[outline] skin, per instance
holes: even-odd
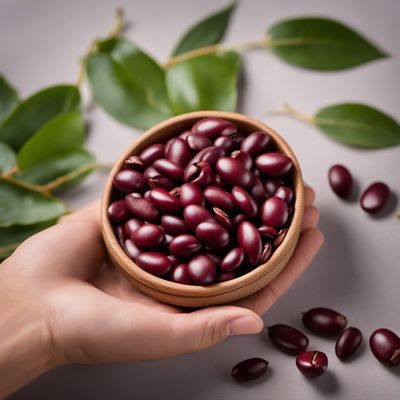
[[[300,238],[294,254],[282,273],[263,289],[249,297],[229,305],[210,307],[189,312],[154,300],[133,288],[109,261],[101,238],[99,201],[63,219],[59,224],[33,236],[24,242],[0,267],[0,398],[4,397],[46,371],[61,365],[72,363],[92,363],[147,360],[164,358],[201,350],[217,344],[232,335],[255,334],[264,329],[261,317],[299,277],[310,263],[323,243],[323,234],[316,228],[319,217],[318,210],[313,206],[315,195],[312,189],[307,186],[305,194],[305,213]]]

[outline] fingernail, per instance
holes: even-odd
[[[228,322],[227,327],[227,336],[241,335],[248,334],[253,334],[257,333],[261,331],[263,326],[262,320],[249,316],[245,316],[234,319]]]

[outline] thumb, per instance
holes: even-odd
[[[179,352],[184,353],[192,352],[202,350],[215,345],[224,340],[229,336],[259,333],[263,329],[264,323],[261,317],[252,311],[241,307],[229,306],[221,306],[217,307],[210,307],[186,314],[176,314],[174,324],[178,327],[173,331],[178,332],[176,340],[179,345]]]

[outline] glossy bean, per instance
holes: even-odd
[[[184,177],[185,182],[190,182],[200,187],[205,187],[210,184],[212,177],[213,173],[212,169],[208,163],[204,161],[200,161],[191,165],[185,170]]]
[[[276,152],[272,152],[263,154],[257,157],[255,163],[260,172],[265,176],[271,178],[278,178],[283,176],[287,174],[291,170],[293,163],[291,159],[287,156],[281,153]]]
[[[154,163],[157,159],[165,157],[164,156],[165,147],[163,144],[157,143],[158,144],[153,144],[143,150],[139,155],[139,157],[145,168],[146,167],[147,167]]]
[[[244,189],[239,186],[234,186],[232,189],[233,200],[237,207],[248,217],[255,217],[258,212],[258,206],[256,202]]]
[[[262,250],[262,244],[260,235],[256,227],[250,222],[246,221],[241,223],[238,227],[237,232],[237,238],[239,246],[243,249],[247,259],[251,266],[256,266],[260,258]]]
[[[197,255],[190,260],[188,264],[188,269],[189,275],[191,280],[197,284],[202,285],[207,285],[213,283],[216,277],[216,267],[211,258],[205,255]]]
[[[271,227],[276,229],[283,226],[287,222],[288,216],[288,208],[286,202],[282,199],[278,197],[269,197],[263,204],[261,210],[261,217],[263,224]]]
[[[253,179],[249,193],[252,197],[258,203],[260,203],[264,201],[266,197],[266,193],[263,185],[259,178],[255,177],[253,177]]]
[[[271,243],[266,242],[262,247],[262,250],[261,255],[259,260],[259,264],[263,264],[267,262],[272,255],[273,249]]]
[[[247,152],[250,156],[254,157],[266,151],[269,145],[272,141],[271,136],[267,133],[263,131],[258,131],[252,133],[244,139],[241,145],[241,150]]]
[[[279,187],[284,186],[284,182],[282,180],[278,179],[266,179],[268,180],[264,180],[264,187],[267,197],[273,197]]]
[[[362,335],[361,331],[357,328],[353,327],[348,327],[350,328],[345,329],[342,333],[338,338],[335,345],[335,353],[337,357],[341,360],[346,360],[352,356],[357,350],[360,346],[362,341]]]
[[[164,254],[157,252],[153,252],[149,251],[149,252],[140,253],[136,258],[136,263],[139,267],[153,275],[160,276],[167,274],[170,270],[172,266],[172,261]]]
[[[120,171],[113,177],[113,183],[114,187],[121,191],[125,193],[137,192],[142,193],[147,189],[147,183],[144,175],[140,172],[128,169]]]
[[[138,256],[141,252],[140,248],[134,244],[132,240],[130,239],[126,239],[124,243],[123,249],[128,256],[128,257],[134,261],[135,261]]]
[[[194,124],[191,130],[194,133],[203,135],[207,136],[211,141],[222,135],[228,135],[233,133],[237,131],[237,127],[232,123],[226,120],[220,118],[212,117],[208,117],[200,120]]]
[[[157,246],[164,240],[164,233],[162,229],[158,226],[153,224],[144,224],[133,231],[131,237],[132,240],[137,246],[142,247],[149,248]]]
[[[222,226],[228,231],[232,231],[234,227],[234,225],[230,217],[222,210],[216,207],[213,207],[213,214],[217,222],[218,223]]]
[[[191,134],[186,137],[186,140],[188,144],[191,149],[192,150],[196,152],[200,151],[212,145],[212,144],[210,140],[207,136],[198,134]]]
[[[192,235],[188,234],[181,234],[183,235],[176,236],[171,242],[169,246],[169,251],[170,249],[171,254],[179,258],[184,257],[192,255],[198,251],[201,247],[201,245],[196,237]]]
[[[237,150],[232,152],[231,157],[238,160],[239,161],[244,165],[246,169],[250,170],[252,168],[253,162],[253,161],[250,155],[246,152],[242,150]]]
[[[263,239],[264,238],[268,240],[274,240],[277,235],[278,237],[278,233],[274,228],[264,225],[263,225],[258,228],[258,230]]]
[[[204,195],[207,201],[212,207],[216,207],[221,209],[227,213],[231,213],[235,209],[234,200],[232,194],[218,187],[214,186],[208,186],[204,191]]]
[[[107,215],[111,222],[124,222],[130,217],[130,213],[126,205],[124,200],[116,200],[110,204],[107,210]]]
[[[348,198],[351,194],[353,185],[353,179],[351,174],[345,166],[337,164],[337,165],[332,166],[329,170],[328,174],[328,178],[330,186],[335,193],[340,197],[344,198]]]
[[[374,331],[371,335],[369,341],[370,348],[376,359],[387,366],[392,367],[400,365],[400,337],[389,329],[381,328]]]
[[[381,182],[377,182],[372,184],[365,190],[361,196],[360,201],[361,208],[368,213],[374,214],[382,210],[385,206],[389,198],[390,194],[390,189],[385,183]]]
[[[204,206],[205,202],[203,191],[196,185],[192,183],[186,183],[181,186],[180,191],[180,198],[181,204],[185,207],[190,205],[195,204],[202,206]]]
[[[220,268],[224,271],[232,271],[237,269],[241,266],[245,259],[244,249],[237,247],[229,251],[222,260]]]
[[[167,191],[168,191],[172,190],[175,186],[175,184],[172,180],[167,177],[162,175],[158,175],[158,176],[153,177],[148,180],[148,183],[151,188],[161,188]]]
[[[288,230],[289,229],[281,229],[275,239],[274,238],[273,246],[276,247],[280,246],[284,240],[287,234]]]
[[[297,329],[288,325],[282,324],[275,324],[275,325],[268,327],[268,335],[272,343],[278,348],[282,351],[289,354],[296,355],[300,353],[305,351],[309,344],[309,340],[306,335]]]
[[[199,224],[206,221],[211,222],[215,222],[215,219],[207,209],[198,205],[190,205],[185,207],[183,212],[184,220],[187,226],[190,230],[194,231]]]
[[[165,212],[170,213],[178,213],[182,208],[180,201],[166,190],[162,188],[155,188],[151,190],[149,197],[150,202],[159,209]]]
[[[192,282],[189,275],[188,269],[188,265],[185,263],[181,263],[177,265],[172,267],[170,274],[170,280],[177,283],[184,284],[191,284]]]
[[[299,354],[296,358],[296,365],[300,372],[307,378],[311,379],[316,378],[322,375],[326,371],[328,364],[328,359],[325,353],[318,351],[307,351]]]
[[[223,148],[227,154],[230,154],[234,149],[235,145],[233,141],[230,137],[223,136],[219,136],[214,142],[214,146],[219,146]]]
[[[285,186],[280,186],[276,191],[274,195],[276,197],[278,197],[284,200],[288,206],[292,201],[294,196],[294,194],[293,190],[289,187]]]
[[[308,310],[308,311],[303,314],[302,320],[304,325],[312,332],[319,335],[328,336],[336,336],[343,331],[347,324],[347,320],[345,316],[331,309],[319,307]]]
[[[135,230],[143,225],[143,222],[140,220],[136,218],[131,218],[126,222],[124,227],[127,234],[131,239],[132,237],[132,235]]]
[[[165,153],[165,158],[179,165],[180,167],[185,168],[189,162],[192,158],[192,153],[190,148],[186,141],[186,140],[180,138],[176,138],[172,140]]]
[[[142,172],[144,168],[144,164],[143,163],[138,156],[134,155],[127,157],[124,161],[124,167],[128,169],[131,169],[137,171]]]
[[[183,176],[183,169],[177,164],[167,159],[158,159],[153,163],[153,167],[161,174],[175,181],[179,181]]]
[[[195,231],[196,237],[203,243],[208,246],[212,248],[222,248],[226,246],[229,242],[230,238],[229,234],[225,228],[218,224],[214,222],[203,222],[198,225]]]
[[[240,362],[234,366],[231,372],[231,377],[238,381],[246,381],[253,380],[259,378],[265,374],[267,370],[268,366],[268,362],[266,360],[259,358],[251,358]]]
[[[166,233],[173,236],[177,236],[183,234],[188,233],[188,229],[186,225],[184,219],[179,216],[167,214],[164,214],[161,219],[161,223],[163,228],[165,232]]]
[[[160,218],[160,212],[150,201],[143,198],[139,198],[135,197],[129,194],[125,198],[125,202],[126,206],[132,215],[145,221],[152,222],[157,222]]]
[[[229,184],[233,186],[240,186],[245,188],[249,186],[252,180],[252,177],[250,173],[241,162],[235,159],[228,157],[222,157],[217,161],[216,166],[217,171],[222,178]]]

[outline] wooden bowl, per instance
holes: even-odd
[[[282,137],[268,126],[261,122],[240,114],[226,112],[206,111],[199,111],[173,117],[155,126],[142,135],[124,152],[115,164],[108,178],[102,199],[101,216],[104,241],[112,261],[135,287],[146,294],[162,302],[187,307],[199,307],[232,302],[250,295],[264,287],[282,271],[294,251],[300,232],[304,206],[304,191],[301,171],[296,157],[291,149]],[[107,209],[113,196],[112,178],[121,168],[125,159],[129,156],[137,154],[149,145],[159,142],[164,143],[169,139],[178,135],[184,131],[190,129],[193,124],[200,119],[208,116],[219,117],[231,121],[237,125],[241,133],[245,135],[260,130],[268,132],[272,137],[278,150],[287,155],[293,160],[292,176],[295,194],[295,210],[292,222],[283,243],[279,246],[268,261],[246,274],[232,280],[205,286],[184,285],[173,282],[151,275],[140,268],[128,257],[120,246],[112,227],[107,217]]]

